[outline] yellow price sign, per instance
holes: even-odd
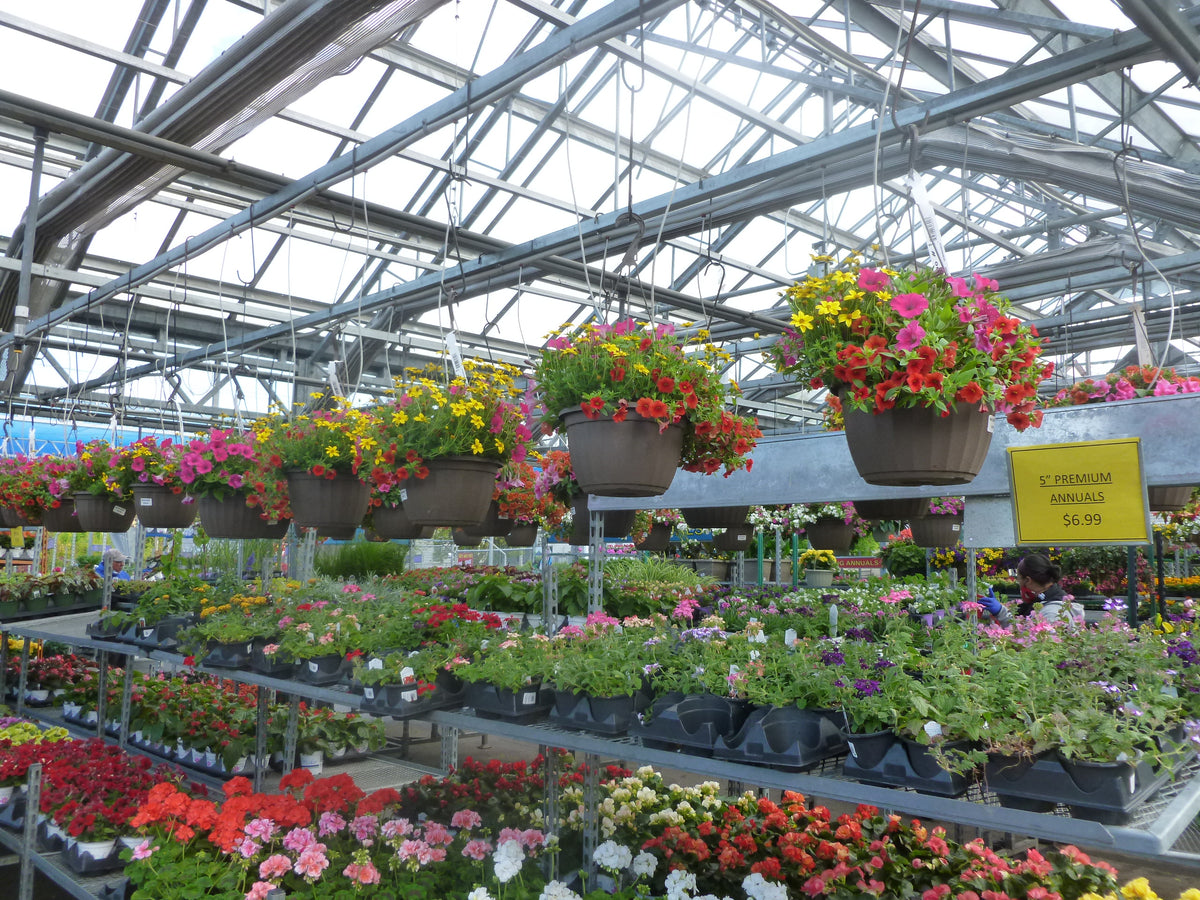
[[[1069,545],[1108,544],[1146,544],[1151,540],[1139,437],[1110,440],[1007,448],[1016,540],[1020,544]]]

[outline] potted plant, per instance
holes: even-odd
[[[260,459],[280,477],[287,480],[289,501],[295,524],[319,529],[357,527],[366,513],[371,498],[364,466],[364,452],[371,449],[377,430],[377,421],[372,413],[344,406],[298,415],[288,420],[276,414],[259,420],[254,425],[255,447]]]
[[[853,503],[844,502],[840,503],[814,504],[810,505],[806,508],[804,532],[811,546],[815,548],[831,550],[838,554],[847,555],[856,536],[866,530],[866,526],[856,514]]]
[[[290,523],[291,516],[285,480],[263,466],[256,451],[254,433],[215,428],[207,434],[192,438],[180,459],[180,478],[188,495],[196,498],[201,524],[209,536],[223,538],[282,537]]]
[[[815,588],[830,587],[839,568],[835,554],[832,550],[809,549],[800,554],[799,564],[805,575],[806,587]]]
[[[132,476],[130,472],[116,465],[118,453],[104,440],[94,440],[85,444],[77,442],[73,464],[65,476],[74,497],[76,512],[83,530],[99,532],[125,532],[131,526],[135,513],[132,495]]]
[[[971,281],[929,268],[903,269],[864,266],[854,253],[834,272],[810,276],[783,292],[791,311],[791,325],[767,352],[776,368],[815,390],[826,386],[830,392],[829,403],[843,413],[848,446],[860,475],[869,483],[885,485],[958,484],[971,481],[980,470],[990,442],[990,412],[1003,412],[1016,430],[1040,425],[1036,387],[1052,373],[1052,365],[1037,359],[1042,344],[1034,329],[1015,316],[995,281],[976,275]],[[961,436],[946,440],[946,429],[964,429]]]
[[[629,533],[630,538],[638,549],[643,551],[660,552],[668,548],[672,534],[684,527],[684,520],[680,510],[667,508],[666,509],[642,510],[636,512]]]
[[[737,388],[720,382],[721,352],[707,342],[708,334],[703,328],[684,340],[670,324],[648,325],[627,319],[610,326],[591,323],[550,337],[533,375],[546,410],[543,426],[566,432],[579,483],[585,492],[613,496],[654,496],[666,492],[677,468],[711,474],[724,468],[726,475],[752,465],[748,457],[761,433],[753,419],[730,413],[725,406]]]
[[[568,451],[554,450],[536,457],[542,467],[534,482],[535,494],[541,498],[549,497],[563,506],[565,510],[558,522],[566,533],[563,539],[573,545],[587,545],[589,541],[589,518],[588,495],[584,492],[575,476],[571,457]],[[635,512],[631,510],[609,510],[601,512],[602,532],[603,538],[619,538],[628,534],[633,524]]]
[[[939,548],[956,546],[960,543],[964,506],[964,497],[935,497],[928,502],[926,514],[910,519],[909,526],[913,541],[917,546]]]
[[[497,485],[494,496],[500,516],[514,523],[506,538],[508,546],[519,547],[533,546],[539,526],[551,533],[560,526],[568,508],[550,491],[539,495],[535,487],[538,475],[529,462],[524,460],[512,464],[512,474]]]
[[[373,409],[378,424],[366,477],[381,495],[384,508],[402,503],[409,521],[415,525],[469,527],[482,523],[495,490],[497,475],[504,466],[524,461],[534,436],[526,423],[530,411],[514,383],[518,372],[514,367],[470,358],[463,360],[463,374],[451,378],[435,365],[398,380],[393,401]]]
[[[184,484],[180,477],[180,460],[185,448],[168,438],[159,442],[155,436],[146,436],[133,443],[116,449],[112,461],[112,469],[131,484],[131,490],[137,517],[145,527],[182,528],[190,525],[196,516],[196,506],[184,493]]]

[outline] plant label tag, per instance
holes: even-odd
[[[455,333],[451,332],[446,335],[446,345],[449,356],[456,375],[460,378],[466,378],[466,371],[463,363],[461,351],[458,345]]]
[[[923,729],[930,738],[936,738],[941,736],[943,732],[940,724],[932,721],[927,721],[923,727]]]
[[[759,651],[755,650],[751,650],[749,656],[750,660],[753,661],[759,659],[760,655]]]
[[[404,487],[400,491],[400,498],[402,503],[407,502],[407,491]]]
[[[151,507],[153,504],[153,497],[143,497],[139,499],[138,504],[143,507]]]
[[[736,675],[740,671],[739,667],[735,664],[729,664],[729,675],[731,676]]]
[[[790,647],[795,645],[797,638],[797,633],[794,628],[790,628],[785,631],[784,640],[785,646]]]
[[[838,608],[836,604],[831,604],[829,608],[829,613],[830,633],[832,637],[837,637],[838,615]]]
[[[314,661],[308,661],[308,667],[309,671],[314,674],[319,672],[319,668],[318,664]]]
[[[1129,790],[1131,794],[1136,792],[1136,788],[1137,782],[1136,772],[1134,772],[1129,774]]]
[[[368,670],[381,670],[383,667],[383,660],[380,658],[372,658],[367,665]]]
[[[251,643],[247,643],[246,648],[247,655],[253,652],[253,644]]]
[[[374,691],[373,687],[365,686],[363,690],[364,697],[369,700],[374,700]]]
[[[126,512],[126,507],[117,505],[113,507],[113,512],[118,516],[123,516]]]
[[[994,417],[989,414],[987,421],[987,430],[989,434],[994,433]]]
[[[408,683],[415,680],[415,671],[410,667],[405,666],[400,673],[401,683]]]
[[[401,691],[401,699],[405,702],[413,703],[418,699],[418,691],[415,689],[410,689]]]
[[[531,706],[536,704],[538,695],[537,691],[527,691],[522,694],[522,705]]]
[[[142,630],[142,638],[147,639],[151,637],[154,631],[154,628],[146,628]]]
[[[961,523],[956,522],[951,524],[951,530],[958,533],[961,529]]]
[[[853,742],[848,741],[847,743],[850,754],[857,759],[857,754],[855,746]]]

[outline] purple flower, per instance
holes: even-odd
[[[924,329],[914,321],[910,321],[905,327],[901,329],[897,336],[896,345],[899,350],[907,352],[912,350],[919,346],[926,333]]]
[[[870,679],[856,679],[854,682],[855,689],[859,696],[863,698],[881,694],[882,692],[881,684],[879,681]]]
[[[845,664],[845,657],[841,652],[833,650],[827,650],[822,653],[822,663],[827,666],[840,665]]]

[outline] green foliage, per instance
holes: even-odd
[[[506,612],[541,613],[543,600],[541,582],[535,579],[517,580],[504,573],[498,572],[482,575],[467,591],[465,599],[472,608]]]
[[[899,577],[914,575],[923,575],[926,570],[926,556],[925,549],[906,541],[900,541],[890,544],[883,552],[882,557],[886,568],[893,575]]]
[[[100,563],[102,558],[102,553],[98,551],[94,552],[84,552],[77,555],[76,560],[77,565],[81,567],[94,567]]]
[[[370,542],[360,540],[343,544],[322,546],[315,557],[314,566],[316,572],[327,577],[351,580],[361,580],[369,577],[396,574],[404,571],[408,552],[407,545],[391,542]]]

